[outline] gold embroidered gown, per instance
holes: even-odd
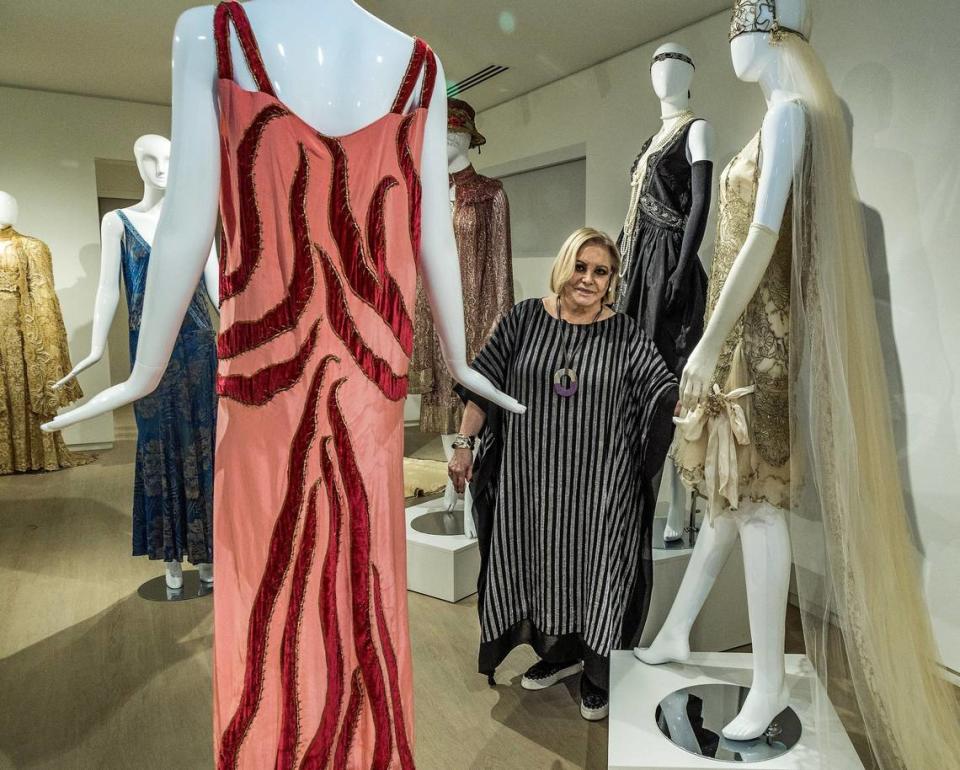
[[[54,417],[59,409],[82,397],[80,386],[74,380],[58,392],[51,386],[72,369],[60,306],[55,292],[50,251],[43,242],[7,228],[0,230],[0,474],[38,470],[52,470],[86,464],[91,458],[68,451],[60,433],[49,434],[40,431],[40,425]]]
[[[767,502],[782,509],[790,506],[790,449],[788,383],[792,230],[792,203],[788,202],[777,244],[768,267],[752,300],[724,343],[713,379],[714,394],[680,421],[670,453],[684,481],[708,499],[710,516],[736,508],[741,501]],[[719,216],[714,260],[708,290],[705,326],[709,321],[734,262],[746,240],[754,214],[761,159],[760,133],[729,162],[720,179]]]
[[[455,188],[452,217],[459,258],[463,296],[467,362],[473,361],[502,317],[513,307],[514,299],[509,212],[508,200],[501,181],[478,174],[472,165],[450,176],[450,182]],[[414,350],[410,365],[410,393],[421,394],[420,431],[427,433],[453,434],[459,430],[463,412],[463,405],[444,361],[430,310],[422,286],[418,286]]]

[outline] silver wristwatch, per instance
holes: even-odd
[[[466,435],[462,433],[458,433],[451,445],[453,449],[468,449],[472,451],[474,449],[475,437]]]

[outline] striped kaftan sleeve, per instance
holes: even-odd
[[[632,363],[631,377],[634,389],[633,403],[637,405],[635,416],[635,435],[642,450],[641,467],[646,478],[652,478],[663,465],[673,434],[673,414],[679,395],[677,378],[668,368],[652,341],[643,330],[638,328],[637,350]]]

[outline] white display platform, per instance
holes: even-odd
[[[722,762],[693,755],[674,745],[662,734],[655,721],[656,706],[667,695],[685,687],[715,682],[749,686],[752,676],[752,655],[748,653],[694,653],[686,664],[646,665],[637,660],[630,651],[614,651],[611,657],[611,679],[608,754],[608,770],[689,770],[735,768],[762,770],[808,770],[821,767],[816,725],[813,710],[815,689],[821,686],[805,657],[801,655],[786,655],[787,682],[791,693],[790,705],[801,719],[803,733],[796,747],[781,757],[761,762]],[[832,746],[831,756],[836,758],[829,770],[862,769],[862,765],[834,709],[830,707],[825,716]]]
[[[477,581],[480,567],[479,541],[459,535],[431,535],[416,531],[411,526],[411,521],[430,511],[446,510],[442,497],[424,504],[406,508],[407,572],[408,590],[448,601],[455,602],[476,592]],[[458,504],[462,509],[462,501]]]
[[[749,623],[747,613],[742,554],[738,543],[733,549],[693,627],[691,635],[691,649],[699,651],[723,651],[750,644]],[[653,591],[648,617],[641,640],[641,646],[648,646],[664,622],[678,590],[692,552],[690,548],[667,550],[653,549],[654,567]],[[666,512],[665,506],[658,505],[657,513]]]

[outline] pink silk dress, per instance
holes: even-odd
[[[275,95],[241,4],[221,2],[215,12],[222,166],[221,213],[223,227],[218,387],[220,396],[215,471],[215,545],[217,580],[215,595],[214,724],[217,768],[285,769],[292,768],[412,768],[412,678],[407,619],[404,507],[402,476],[402,415],[413,336],[412,324],[420,234],[420,160],[424,128],[437,68],[433,53],[419,38],[389,114],[340,138],[321,134],[298,117]],[[259,91],[246,91],[234,83],[229,41],[231,22]],[[407,107],[422,76],[419,107]]]

